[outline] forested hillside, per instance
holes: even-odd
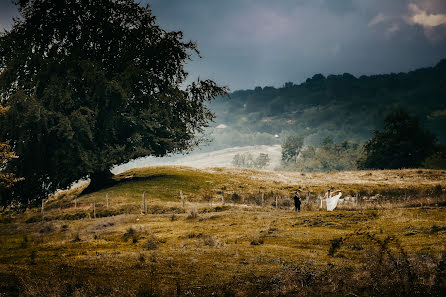
[[[282,88],[266,87],[258,87],[253,90],[242,90],[233,92],[230,99],[220,97],[209,104],[216,116],[213,146],[218,148],[231,146],[280,143],[288,135],[295,134],[305,137],[305,144],[320,145],[325,137],[330,136],[336,142],[347,140],[358,142],[364,141],[370,137],[373,130],[381,128],[385,115],[396,109],[402,109],[419,118],[424,127],[434,133],[440,143],[446,143],[446,81],[446,60],[442,60],[435,67],[424,68],[405,73],[364,76],[356,77],[347,73],[340,75],[330,75],[326,77],[321,74],[317,74],[298,85],[288,82]]]

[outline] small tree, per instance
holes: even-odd
[[[301,137],[297,136],[289,136],[282,145],[282,162],[286,164],[292,162],[296,162],[297,158],[297,157],[303,146],[303,140]]]
[[[269,155],[264,153],[260,153],[258,157],[254,160],[254,167],[260,169],[267,168],[265,167],[269,166],[271,159],[270,161]]]
[[[374,130],[372,138],[368,140],[364,146],[364,155],[358,162],[358,166],[363,169],[386,169],[415,168],[420,166],[425,159],[433,153],[435,146],[435,136],[421,127],[417,118],[410,116],[406,111],[397,111],[387,116],[384,121],[385,123],[383,130]]]
[[[246,153],[234,155],[232,162],[232,163],[235,167],[246,168],[254,168],[261,169],[266,167],[270,164],[270,160],[269,155],[264,153],[260,153],[259,156],[254,159],[254,157],[251,153],[247,152]]]

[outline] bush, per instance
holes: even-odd
[[[150,237],[149,237],[143,245],[143,248],[147,250],[157,250],[159,247],[160,241],[153,235]]]

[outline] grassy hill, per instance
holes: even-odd
[[[444,289],[444,253],[446,238],[446,223],[444,215],[446,172],[435,170],[409,170],[320,173],[293,173],[219,168],[200,170],[184,167],[151,167],[127,171],[115,177],[120,182],[112,188],[79,197],[80,188],[60,193],[45,202],[43,216],[40,209],[29,209],[23,213],[7,211],[0,215],[0,293],[4,296],[124,296],[213,296],[343,295],[397,294],[410,296],[416,288],[421,295],[431,294]],[[334,212],[320,211],[317,195],[325,191],[328,185],[334,186],[357,200],[344,201]],[[293,191],[300,188],[303,199],[303,213],[293,213],[291,197]],[[186,204],[182,208],[179,191],[184,193]],[[143,191],[146,199],[146,211],[141,206]],[[108,192],[109,207],[105,206]]]
[[[41,208],[28,210],[23,213],[7,211],[0,215],[0,293],[7,296],[203,296],[300,295],[386,294],[393,292],[410,295],[415,285],[419,292],[428,294],[444,288],[444,255],[446,236],[446,222],[444,215],[446,172],[437,170],[408,170],[319,173],[297,173],[218,168],[199,170],[187,167],[147,167],[128,171],[116,176],[119,184],[99,192],[79,196],[82,187],[59,193],[45,202],[43,215]],[[333,212],[320,211],[317,196],[325,191],[328,185],[336,187],[352,199],[343,203]],[[293,213],[291,196],[295,189],[301,189],[303,212]],[[181,205],[180,190],[186,199],[185,208]],[[146,210],[141,206],[144,191]],[[105,201],[108,194],[109,208]]]

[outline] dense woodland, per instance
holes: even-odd
[[[304,138],[304,145],[320,146],[326,137],[331,137],[336,144],[348,141],[361,143],[372,137],[372,130],[383,128],[385,116],[395,110],[403,109],[420,120],[421,125],[435,135],[439,143],[446,143],[446,72],[446,60],[442,60],[436,66],[420,69],[406,73],[365,76],[356,77],[347,73],[340,75],[330,75],[326,77],[321,74],[317,74],[298,85],[288,82],[282,88],[266,87],[257,87],[253,90],[242,90],[233,92],[230,99],[218,98],[210,103],[210,107],[217,115],[215,127],[221,124],[227,125],[226,129],[216,129],[213,134],[214,138],[213,148],[262,144],[282,144],[289,135],[298,135]]]

